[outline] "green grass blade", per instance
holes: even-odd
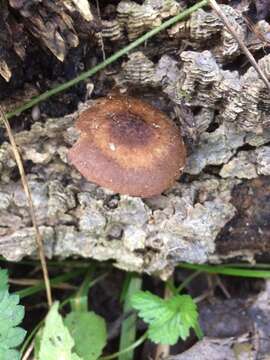
[[[42,101],[46,100],[52,96],[64,91],[82,81],[87,79],[117,60],[121,57],[137,47],[161,31],[169,27],[179,21],[183,20],[197,10],[208,4],[208,0],[203,0],[201,1],[173,17],[163,23],[158,27],[148,32],[131,43],[108,58],[96,66],[73,79],[55,87],[49,90],[34,98],[28,102],[14,110],[6,114],[8,119],[16,115],[18,115]]]
[[[189,283],[195,278],[201,274],[201,272],[202,271],[198,270],[194,272],[188,276],[186,278],[181,284],[177,287],[176,292],[179,293],[185,288],[186,288]]]
[[[239,268],[246,268],[259,269],[263,269],[270,270],[270,263],[266,264],[268,263],[247,264],[249,263],[230,263],[228,264],[223,264],[224,267]]]
[[[58,268],[62,270],[67,267],[76,268],[89,268],[89,261],[83,260],[84,259],[76,260],[60,260],[62,261],[56,260],[51,260],[47,259],[47,263],[49,268]],[[24,259],[19,261],[8,261],[2,256],[0,256],[0,262],[3,262],[7,264],[13,263],[14,264],[26,265],[35,266],[40,265],[40,261],[35,259],[31,259],[27,260]],[[93,263],[95,264],[94,260]]]
[[[270,278],[270,269],[269,271],[265,270],[256,270],[248,268],[248,269],[236,267],[235,268],[226,266],[215,265],[193,264],[182,263],[177,265],[179,266],[177,267],[193,270],[198,270],[204,272],[223,275],[234,276],[244,277],[255,278]]]
[[[178,293],[176,286],[175,288],[174,282],[171,276],[166,282],[165,285],[166,283],[166,288],[170,290],[169,291],[172,293],[170,294],[177,295]]]
[[[90,268],[85,275],[85,277],[80,287],[75,296],[75,297],[72,298],[70,302],[72,312],[73,311],[83,311],[87,312],[88,310],[88,293],[90,285],[91,284],[93,275],[94,267],[91,266]]]
[[[85,272],[85,269],[79,269],[71,272],[69,272],[63,275],[58,276],[52,279],[51,280],[51,285],[53,286],[69,280],[74,278],[80,275]],[[23,298],[34,294],[39,292],[45,288],[45,285],[43,281],[41,281],[40,284],[34,285],[36,286],[29,287],[25,289],[17,291],[16,294],[20,296],[20,298]]]
[[[25,341],[20,351],[21,356],[23,355],[27,348],[30,344],[32,340],[38,331],[44,324],[45,318],[38,323],[28,336]],[[90,288],[103,279],[109,273],[105,273],[92,280],[89,286]],[[60,309],[62,308],[68,303],[72,300],[72,298],[76,297],[77,293],[75,293],[68,297],[62,302],[61,303],[59,307]],[[74,273],[74,272],[75,271],[71,272]],[[54,280],[57,278],[53,279]]]
[[[108,272],[102,274],[94,279],[93,280],[93,276],[95,268],[93,266],[86,274],[84,280],[76,294],[69,298],[70,302],[71,310],[75,312],[76,311],[83,311],[87,312],[89,310],[88,307],[88,294],[90,289],[97,283],[105,278],[108,274]]]
[[[129,273],[126,273],[125,278],[123,283],[121,292],[120,297],[120,303],[124,303],[125,299],[126,299],[130,283],[131,279],[133,275],[131,272],[127,272]]]
[[[135,313],[127,317],[123,322],[121,327],[120,344],[119,349],[120,355],[118,356],[118,360],[133,360],[133,350],[125,353],[121,353],[121,351],[130,346],[134,343],[136,336],[136,323],[137,317]],[[130,299],[132,295],[140,290],[142,283],[142,279],[136,275],[132,275],[130,278],[130,274],[126,274],[129,281],[129,284],[125,292],[124,307],[124,313],[128,313],[132,308],[130,303]]]

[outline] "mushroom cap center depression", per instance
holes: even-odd
[[[76,124],[81,133],[80,137],[70,150],[68,156],[73,165],[89,180],[118,192],[135,196],[149,197],[160,193],[169,187],[179,176],[184,166],[186,154],[184,145],[178,129],[174,123],[163,113],[141,100],[133,98],[116,97],[118,98],[102,98],[98,100],[88,109],[81,114]]]
[[[166,157],[172,149],[177,134],[169,130],[170,125],[166,122],[158,125],[155,121],[149,121],[149,119],[143,119],[141,116],[126,110],[125,112],[108,112],[103,118],[97,117],[93,114],[91,119],[89,119],[89,123],[91,129],[87,136],[89,140],[89,146],[112,162],[116,162],[120,166],[126,169],[151,168],[152,164],[158,165],[159,161]],[[81,133],[84,137],[84,132]]]
[[[110,122],[110,133],[112,140],[119,144],[130,147],[137,147],[144,146],[148,145],[151,140],[151,137],[154,136],[154,128],[145,122],[139,115],[128,112],[121,112],[119,113],[114,113],[108,114],[107,118]]]

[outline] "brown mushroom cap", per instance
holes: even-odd
[[[77,121],[76,126],[81,132],[80,137],[68,153],[68,157],[71,162],[84,177],[90,181],[119,193],[143,197],[150,197],[161,193],[170,187],[179,176],[185,164],[186,152],[179,130],[173,122],[163,113],[147,103],[135,98],[125,96],[114,98],[102,98],[96,101],[94,105],[82,113]]]

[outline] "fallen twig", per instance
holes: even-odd
[[[52,304],[52,299],[51,290],[46,260],[44,252],[42,237],[38,226],[31,194],[29,186],[24,169],[20,154],[13,135],[9,122],[4,112],[0,105],[0,113],[1,119],[6,129],[15,159],[17,165],[19,170],[24,191],[26,195],[29,207],[32,223],[35,230],[35,237],[39,256],[42,268],[44,281],[45,285],[48,305],[51,306]]]
[[[212,8],[217,14],[221,19],[229,31],[234,37],[252,65],[255,69],[269,90],[270,90],[270,84],[267,78],[264,74],[253,56],[246,46],[243,40],[239,38],[239,36],[231,25],[229,21],[229,20],[215,0],[209,0],[209,3]]]
[[[23,360],[28,360],[31,354],[34,349],[35,343],[35,339],[33,339],[30,345],[24,355],[22,359]]]

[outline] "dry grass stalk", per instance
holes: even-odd
[[[26,195],[29,207],[32,223],[35,230],[35,237],[39,256],[42,268],[44,281],[45,285],[48,305],[51,306],[52,304],[52,297],[50,284],[47,266],[44,250],[42,238],[37,222],[35,211],[30,190],[19,151],[14,138],[9,122],[4,112],[0,106],[0,115],[6,129],[15,159],[17,165],[19,170],[24,191]]]
[[[223,22],[227,28],[234,37],[252,65],[255,69],[261,78],[264,82],[268,89],[269,91],[270,89],[270,84],[267,78],[264,74],[253,56],[246,46],[243,40],[239,38],[238,34],[236,32],[232,26],[230,24],[229,20],[215,0],[209,0],[209,3],[212,8],[217,14]]]
[[[22,359],[23,360],[28,360],[30,358],[31,354],[34,349],[35,343],[35,339],[33,339],[25,353]],[[33,360],[35,360],[34,358]]]

